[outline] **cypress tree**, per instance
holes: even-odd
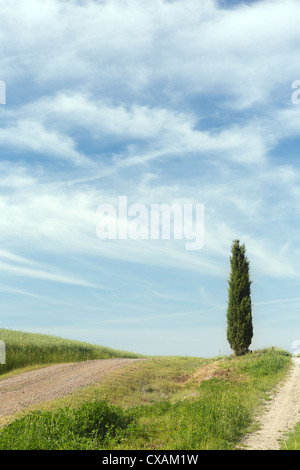
[[[230,262],[231,266],[231,271],[229,283],[228,294],[227,323],[227,339],[231,348],[238,357],[248,352],[252,340],[253,334],[252,315],[251,292],[251,284],[249,272],[249,262],[246,256],[245,244],[240,246],[239,240],[234,240],[232,245]]]

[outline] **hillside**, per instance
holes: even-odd
[[[0,365],[0,375],[10,371],[27,367],[39,367],[46,364],[51,364],[71,362],[77,362],[96,359],[125,358],[136,358],[141,356],[137,354],[129,352],[121,351],[98,345],[94,345],[89,343],[42,334],[24,332],[7,329],[0,329],[0,340],[4,342],[6,346],[6,364]]]

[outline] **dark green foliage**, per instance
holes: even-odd
[[[251,283],[249,273],[249,262],[245,253],[246,252],[245,245],[240,245],[239,240],[235,240],[232,245],[232,255],[230,259],[231,266],[231,270],[228,293],[229,297],[227,313],[227,338],[231,348],[237,356],[247,353],[252,340],[253,334],[252,314],[251,295]]]
[[[107,439],[110,440],[120,438],[130,427],[132,419],[122,408],[108,404],[104,401],[99,401],[95,401],[84,404],[79,409],[62,408],[55,412],[45,411],[36,411],[7,425],[0,434],[0,450],[68,450],[101,449]]]

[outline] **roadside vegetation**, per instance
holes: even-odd
[[[294,430],[288,435],[286,439],[282,444],[282,450],[300,450],[300,421],[296,426]]]
[[[133,363],[123,368],[114,371],[100,384],[79,390],[71,396],[39,406],[12,418],[11,422],[2,427],[0,434],[0,449],[80,449],[189,450],[225,450],[235,449],[243,437],[249,430],[253,430],[253,418],[260,409],[272,390],[285,376],[291,364],[291,355],[287,352],[275,348],[263,349],[241,356],[228,356],[209,359],[185,357],[157,357]]]
[[[121,358],[124,357],[139,357],[138,354],[116,350],[109,348],[78,341],[66,339],[54,336],[16,331],[8,329],[0,329],[0,340],[4,342],[6,347],[6,364],[0,364],[0,376],[8,372],[26,368],[40,367],[46,365],[58,363],[75,362],[96,359]]]

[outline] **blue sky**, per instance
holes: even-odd
[[[231,353],[226,338],[226,315],[230,249],[234,238],[245,243],[251,271],[254,333],[252,348],[274,345],[293,351],[293,342],[300,340],[300,223],[300,173],[299,156],[300,106],[292,103],[292,82],[300,79],[299,60],[300,40],[299,23],[300,5],[297,0],[228,1],[198,0],[87,0],[80,1],[44,0],[42,8],[39,0],[8,0],[0,4],[0,79],[6,83],[6,104],[0,105],[0,263],[1,327],[56,335],[146,354],[210,356]],[[119,196],[126,196],[131,204],[205,204],[204,247],[197,251],[187,251],[182,240],[100,240],[97,236],[97,207],[102,203],[115,204]]]

